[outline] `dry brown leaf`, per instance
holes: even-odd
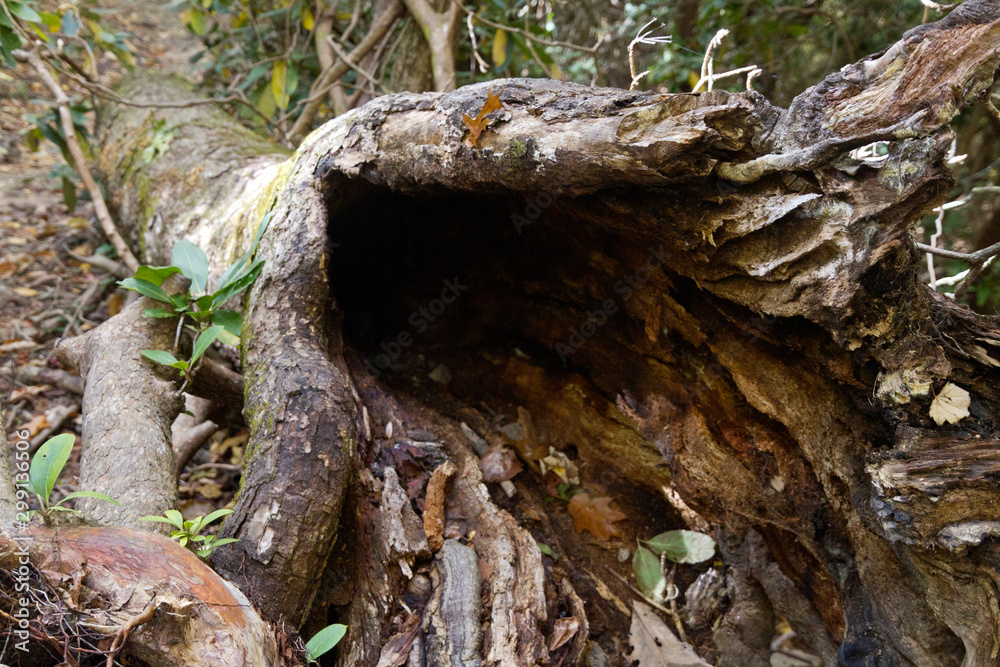
[[[970,396],[967,391],[949,382],[942,389],[933,400],[928,415],[940,426],[946,422],[955,423],[969,415]]]
[[[45,414],[38,414],[21,427],[29,432],[29,439],[35,436],[42,430],[51,426],[47,419]]]
[[[401,625],[398,632],[384,644],[376,667],[400,667],[406,663],[411,652],[411,648],[419,628],[420,614],[411,614]]]
[[[509,480],[521,472],[523,468],[515,453],[510,449],[502,445],[494,445],[487,450],[481,460],[481,465],[484,482],[499,482]]]
[[[30,399],[51,389],[51,385],[46,385],[35,385],[17,388],[11,394],[8,400],[8,402],[12,404],[24,399]]]
[[[634,649],[628,657],[633,662],[638,661],[638,667],[709,667],[709,663],[700,658],[689,645],[679,640],[650,605],[634,600],[629,642]]]
[[[577,618],[573,616],[560,618],[555,621],[552,635],[549,641],[549,651],[552,652],[563,646],[573,638],[579,630],[580,624]]]
[[[109,297],[107,301],[108,314],[112,317],[120,313],[125,303],[125,297],[123,294],[116,292]]]
[[[581,533],[586,530],[596,537],[606,540],[613,536],[620,536],[620,531],[613,523],[626,518],[625,514],[619,511],[611,509],[609,505],[612,499],[608,497],[591,498],[586,492],[573,496],[569,503],[568,509],[574,521],[574,528]]]
[[[477,148],[479,137],[485,129],[487,124],[487,116],[491,113],[503,107],[502,103],[497,95],[493,95],[489,89],[486,101],[481,110],[475,119],[463,113],[462,118],[463,121],[471,133],[471,145]]]
[[[205,482],[198,487],[199,494],[203,497],[210,500],[217,499],[222,496],[222,489],[219,484],[212,482]]]

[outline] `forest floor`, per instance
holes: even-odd
[[[9,441],[16,432],[26,431],[34,449],[50,437],[63,433],[77,434],[77,445],[55,493],[56,498],[75,490],[80,448],[82,384],[72,369],[63,369],[52,352],[60,339],[86,332],[118,312],[132,294],[118,287],[112,273],[114,252],[99,230],[91,201],[77,179],[74,184],[78,201],[70,208],[63,193],[63,174],[74,178],[57,145],[44,139],[33,152],[26,145],[27,132],[54,112],[49,92],[26,65],[13,69],[0,67],[0,406]],[[178,15],[165,9],[165,4],[125,0],[103,0],[101,7],[116,10],[106,20],[117,30],[127,31],[137,67],[177,73],[196,80],[198,74],[187,59],[201,47],[199,41],[184,28]],[[196,516],[228,502],[235,493],[239,479],[233,471],[200,470],[183,477],[179,496],[183,513]],[[228,429],[224,423],[211,437],[211,446],[202,450],[193,465],[211,462],[239,463],[246,432],[242,425]],[[111,84],[124,68],[109,54],[100,59],[101,82]],[[73,101],[88,99],[78,94]],[[71,95],[79,92],[68,86]]]

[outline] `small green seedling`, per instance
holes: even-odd
[[[178,510],[167,510],[164,516],[146,516],[141,519],[147,521],[166,523],[177,528],[171,532],[171,537],[179,542],[180,546],[189,548],[197,553],[201,558],[207,558],[217,547],[239,541],[233,538],[218,538],[214,535],[204,535],[200,534],[202,530],[215,521],[232,513],[232,509],[219,509],[206,516],[200,516],[192,520],[185,520]]]
[[[638,588],[647,596],[657,602],[664,602],[668,585],[664,571],[665,561],[686,564],[696,564],[709,559],[714,555],[716,547],[714,540],[708,535],[694,531],[680,530],[663,532],[649,540],[640,540],[634,555],[632,565]]]
[[[306,652],[308,660],[312,662],[335,647],[345,635],[347,630],[347,626],[340,624],[331,624],[318,632],[306,643]]]
[[[62,434],[47,440],[38,450],[32,459],[29,470],[29,481],[28,488],[38,497],[40,508],[39,512],[47,523],[51,514],[58,511],[83,514],[77,510],[62,505],[68,500],[84,497],[94,498],[120,505],[117,501],[104,494],[92,491],[77,491],[69,493],[57,503],[51,505],[51,493],[71,453],[75,440],[74,434]]]
[[[243,319],[239,313],[220,307],[230,298],[244,291],[256,280],[263,266],[263,259],[251,260],[272,215],[270,211],[262,220],[249,251],[221,275],[213,291],[208,291],[208,260],[204,251],[189,241],[181,240],[174,245],[171,256],[171,265],[158,267],[144,265],[139,267],[134,277],[118,281],[123,288],[139,293],[166,306],[143,310],[144,316],[152,318],[178,318],[173,353],[160,350],[141,350],[142,355],[157,363],[179,370],[185,379],[184,388],[189,383],[199,361],[207,350],[217,339],[227,345],[239,345]],[[191,281],[188,290],[182,294],[168,295],[162,288],[163,282],[174,273],[180,273]],[[190,358],[178,359],[175,355],[179,347],[181,333],[188,322],[187,327],[195,337]]]

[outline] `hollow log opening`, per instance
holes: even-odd
[[[529,416],[537,436],[536,451],[519,450],[524,459],[562,451],[579,468],[580,486],[592,496],[611,496],[630,518],[622,541],[605,542],[576,534],[564,506],[555,505],[543,522],[534,521],[518,498],[506,499],[494,484],[492,496],[541,542],[571,556],[565,567],[601,629],[591,639],[623,637],[629,619],[600,596],[587,572],[604,566],[629,577],[629,565],[614,561],[617,548],[685,523],[665,495],[675,488],[707,519],[730,527],[722,540],[727,562],[742,563],[754,585],[765,589],[754,605],[774,617],[787,618],[814,651],[829,663],[844,640],[849,654],[854,648],[846,626],[854,624],[861,655],[877,644],[864,636],[872,624],[869,599],[850,556],[854,548],[847,523],[856,520],[853,507],[839,507],[824,487],[865,504],[864,451],[889,442],[891,432],[867,397],[878,370],[859,365],[822,328],[799,317],[764,317],[711,294],[674,270],[680,255],[705,239],[684,240],[683,226],[698,218],[690,212],[724,208],[725,195],[692,187],[608,189],[577,198],[545,194],[425,192],[401,194],[363,182],[339,180],[330,189],[331,288],[351,352],[347,355],[365,404],[375,383],[451,420],[470,422],[482,436]],[[804,407],[826,437],[841,440],[843,466],[815,465],[782,418]],[[766,660],[772,626],[748,638],[746,628],[735,628],[733,641],[751,645],[730,653],[750,662]],[[928,639],[942,655],[962,652],[955,636],[927,617]],[[744,374],[793,400],[769,414]],[[523,497],[539,500],[556,492],[529,471],[516,478]],[[829,255],[822,246],[796,262],[790,273],[823,264]],[[801,220],[791,215],[755,235],[779,237]],[[851,432],[840,420],[859,425],[866,414],[868,430]],[[420,474],[399,470],[404,488]],[[726,239],[720,234],[714,252],[727,253]],[[380,455],[368,454],[376,472]],[[738,243],[758,243],[743,235]]]

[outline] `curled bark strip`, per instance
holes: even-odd
[[[437,468],[432,475],[427,487],[425,506],[423,517],[424,529],[431,552],[436,553],[440,550],[444,542],[445,514],[445,505],[452,477],[457,471],[455,464],[449,460]]]

